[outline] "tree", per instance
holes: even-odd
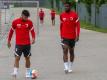
[[[88,12],[89,16],[91,16],[91,5],[93,2],[93,0],[81,0],[81,2],[85,4]],[[90,18],[89,21],[91,21],[91,18],[89,17]]]
[[[54,8],[54,0],[49,0],[50,4],[51,4],[51,8]]]
[[[60,10],[60,0],[55,0],[56,2],[57,9]]]
[[[90,17],[91,15],[91,6],[92,2],[94,4],[96,4],[97,13],[99,11],[99,7],[103,4],[107,3],[107,0],[81,0],[81,2],[85,3],[86,6]]]
[[[96,3],[99,8],[102,4],[103,4],[107,3],[107,0],[96,0]]]

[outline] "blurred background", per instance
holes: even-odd
[[[107,19],[107,14],[106,16],[107,12],[107,0],[29,0],[31,1],[39,1],[40,3],[40,7],[42,7],[52,9],[52,8],[56,10],[58,14],[59,13],[62,12],[64,9],[63,1],[64,2],[68,1],[72,3],[72,7],[79,15],[81,21],[81,25],[82,24],[84,25],[81,27],[91,29],[95,28],[93,29],[97,30],[96,27],[98,28],[105,29],[107,28],[107,21],[106,23]],[[27,0],[5,0],[6,1],[29,1]],[[4,4],[0,3],[0,7],[4,6],[2,5]],[[24,5],[25,6],[24,4],[20,4],[19,6],[20,6]],[[107,30],[106,31],[104,30],[102,31],[106,32]],[[1,1],[5,1],[3,0],[1,0]]]

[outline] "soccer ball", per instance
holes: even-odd
[[[32,79],[36,79],[38,76],[38,71],[34,69],[32,71]]]

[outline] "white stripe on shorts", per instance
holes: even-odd
[[[62,43],[60,43],[63,47],[65,44],[61,42]]]
[[[29,55],[27,56],[28,58],[31,54],[29,51]]]
[[[20,56],[15,52],[14,54],[17,56]]]

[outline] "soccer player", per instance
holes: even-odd
[[[43,10],[44,9],[40,9],[39,13],[40,23],[43,24],[44,22],[44,18],[45,14]]]
[[[51,16],[52,24],[54,27],[55,23],[55,15],[56,13],[54,9],[51,10]]]
[[[32,21],[29,19],[28,19],[30,16],[30,14],[28,10],[23,10],[20,18],[16,19],[12,22],[12,26],[9,33],[8,37],[8,41],[7,45],[9,49],[11,46],[11,39],[14,32],[15,32],[16,38],[15,54],[13,55],[15,55],[14,70],[12,74],[12,75],[16,77],[18,73],[19,66],[19,62],[22,54],[24,55],[25,59],[26,63],[25,61],[26,73],[26,77],[28,77],[26,78],[31,77],[30,72],[30,66],[31,62],[30,64],[31,49],[31,44],[34,44],[35,42],[35,33]],[[30,41],[30,34],[28,33],[31,33],[32,37],[32,41]]]
[[[72,72],[72,65],[74,61],[74,54],[75,42],[79,40],[80,30],[80,24],[78,16],[79,15],[75,14],[77,13],[71,10],[71,5],[72,7],[71,3],[67,2],[66,2],[64,6],[65,6],[65,11],[60,14],[60,19],[61,25],[60,23],[60,28],[61,42],[63,50],[63,54],[64,68],[66,69],[64,69],[66,73],[71,72]],[[70,53],[70,61],[68,61],[69,59],[68,53]]]

